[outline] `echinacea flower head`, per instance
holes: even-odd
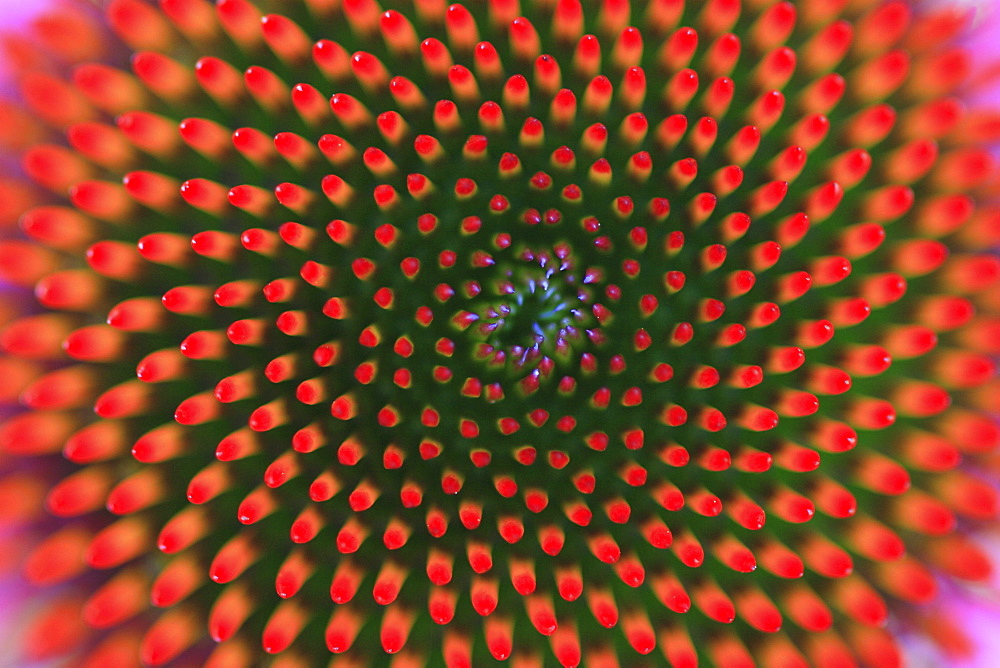
[[[593,0],[398,0],[113,0],[99,11],[81,1],[39,16],[30,33],[7,38],[20,96],[0,107],[0,143],[15,162],[0,182],[0,268],[6,280],[29,289],[6,297],[10,314],[0,333],[0,399],[17,405],[0,428],[7,477],[0,481],[0,511],[27,548],[23,577],[54,592],[25,635],[30,656],[70,655],[78,665],[485,666],[498,659],[519,666],[896,666],[903,660],[896,632],[921,633],[956,648],[959,629],[932,605],[942,582],[988,580],[992,566],[970,534],[997,514],[997,495],[985,472],[1000,442],[995,354],[1000,353],[1000,211],[994,202],[1000,174],[987,146],[1000,136],[1000,113],[968,107],[960,97],[975,86],[970,54],[954,42],[970,17],[956,10],[922,13],[904,0]]]

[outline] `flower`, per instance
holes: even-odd
[[[41,534],[23,564],[25,579],[61,592],[25,634],[32,655],[72,652],[86,665],[206,660],[212,665],[258,664],[267,653],[293,665],[373,663],[478,665],[492,658],[534,664],[630,665],[646,654],[656,663],[894,665],[902,660],[896,634],[919,632],[953,647],[959,631],[930,606],[943,582],[989,579],[991,564],[969,533],[996,515],[997,495],[986,477],[999,440],[996,392],[1000,215],[989,199],[998,174],[987,145],[997,137],[997,114],[968,108],[954,95],[972,82],[969,53],[953,43],[968,16],[952,11],[915,15],[909,3],[624,0],[471,3],[304,0],[271,10],[249,0],[113,0],[100,15],[80,5],[42,16],[31,37],[11,40],[23,103],[3,106],[0,141],[24,169],[0,184],[6,230],[0,249],[3,277],[34,291],[38,308],[15,302],[0,338],[3,398],[23,406],[0,426],[0,445],[11,471],[0,487],[7,520]]]

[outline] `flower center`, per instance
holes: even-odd
[[[480,320],[475,330],[490,347],[506,356],[507,360],[518,367],[534,366],[545,356],[567,357],[573,348],[583,344],[594,322],[591,290],[585,286],[586,278],[576,275],[568,248],[553,251],[525,250],[520,257],[520,262],[505,268],[502,279],[493,286],[493,299],[486,303],[479,312]]]

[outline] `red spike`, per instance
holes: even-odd
[[[391,654],[398,653],[406,643],[414,621],[414,615],[398,606],[390,606],[382,618],[380,637],[382,649],[387,653]]]
[[[766,517],[764,510],[757,504],[741,492],[733,498],[728,500],[724,506],[725,511],[732,519],[745,528],[752,530],[759,530],[764,526]]]
[[[211,56],[200,58],[195,64],[195,77],[200,86],[213,98],[223,106],[231,106],[237,103],[244,95],[244,87],[243,78],[238,71],[232,65],[225,61]]]
[[[449,666],[472,666],[472,640],[463,634],[450,630],[445,632],[442,647],[442,652],[444,659]]]
[[[277,654],[286,650],[295,640],[309,620],[309,615],[299,603],[291,601],[287,601],[278,605],[266,624],[261,637],[262,648],[269,654]]]
[[[545,553],[551,556],[554,556],[560,553],[565,543],[565,533],[557,526],[550,525],[539,528],[538,535],[539,543]]]
[[[271,488],[276,488],[286,483],[297,476],[299,472],[298,461],[295,456],[294,452],[286,452],[271,463],[264,472],[264,481],[267,486]]]
[[[177,422],[183,425],[195,425],[217,420],[221,413],[218,402],[210,391],[191,396],[181,403],[175,411],[174,418]]]
[[[782,578],[797,578],[802,577],[804,570],[802,559],[794,552],[786,546],[770,538],[755,554],[757,561],[762,568]]]
[[[797,551],[808,568],[826,577],[841,578],[851,573],[853,569],[853,561],[847,553],[827,539],[816,534],[807,537],[797,547]]]
[[[862,624],[873,626],[883,623],[888,614],[886,604],[880,595],[860,577],[849,577],[839,581],[833,597],[833,603],[854,620]]]
[[[708,0],[698,17],[697,24],[711,34],[716,34],[731,29],[739,17],[741,10],[741,2],[737,0]]]
[[[210,528],[210,523],[206,514],[203,510],[198,508],[188,507],[181,511],[168,521],[161,530],[157,542],[159,549],[166,554],[173,554],[184,550],[207,534]]]
[[[324,527],[326,523],[316,508],[312,506],[307,506],[294,521],[290,529],[290,538],[293,543],[305,543],[311,541]],[[310,491],[310,497],[315,501],[322,501],[327,494],[320,495],[314,489],[316,484],[315,481]]]
[[[23,658],[29,661],[54,659],[84,645],[88,640],[89,631],[84,624],[81,613],[81,601],[74,599],[61,598],[45,603],[42,608],[30,621],[22,636]]]
[[[337,534],[337,549],[343,554],[349,554],[357,551],[368,535],[368,529],[359,521],[356,518],[350,517]]]
[[[253,128],[239,128],[232,135],[233,146],[245,157],[257,166],[263,166],[271,160],[276,154],[275,142],[262,132]]]
[[[217,642],[223,642],[233,637],[245,621],[254,610],[254,604],[243,584],[235,584],[226,587],[216,600],[209,613],[207,626],[210,637]]]
[[[69,356],[79,360],[88,361],[105,361],[119,354],[125,342],[117,331],[100,325],[95,325],[77,330],[68,336],[63,343],[63,348]],[[119,387],[121,395],[131,392],[143,393],[139,388],[133,385],[126,384]],[[103,411],[97,410],[104,417],[111,417],[110,413],[105,416]],[[131,387],[132,390],[125,391],[124,387]],[[113,388],[109,393],[117,389]]]
[[[645,580],[645,569],[637,556],[631,554],[625,556],[616,563],[614,568],[619,578],[627,585],[631,587],[641,587]]]
[[[16,416],[5,421],[0,427],[0,451],[22,455],[41,455],[59,452],[65,443],[68,450],[70,445],[67,441],[77,427],[74,421],[65,414],[57,412],[28,412]],[[114,442],[105,449],[95,444],[92,448],[81,442],[85,439],[78,432],[72,451],[87,450],[96,456],[109,456],[117,449],[121,442]],[[87,434],[86,438],[98,438],[103,435],[100,431],[94,430]]]
[[[255,651],[248,642],[238,639],[216,645],[215,649],[212,652],[207,658],[204,664],[206,668],[223,668],[229,665],[238,665],[251,662]]]
[[[709,618],[721,623],[732,623],[736,614],[735,607],[732,601],[714,581],[706,581],[692,591],[692,599],[696,607]]]
[[[335,610],[326,629],[325,636],[327,647],[333,654],[339,654],[347,651],[352,646],[364,620],[351,608],[347,606],[341,606]]]
[[[783,596],[783,607],[793,622],[807,631],[820,632],[825,631],[830,628],[833,622],[833,616],[826,604],[818,595],[804,584],[792,586]]]
[[[45,122],[54,126],[62,127],[71,123],[93,120],[95,112],[90,102],[73,87],[69,82],[41,72],[27,72],[21,83],[21,91],[30,110]]]
[[[112,114],[124,112],[137,107],[144,107],[148,101],[142,86],[135,78],[120,70],[109,66],[96,63],[88,63],[79,66],[73,73],[73,82],[78,90],[95,106],[99,107]],[[148,59],[150,53],[136,53],[137,62],[132,65],[138,75],[143,69],[142,65],[143,55]]]
[[[394,550],[399,549],[405,545],[409,538],[411,531],[409,525],[395,518],[393,518],[387,527],[383,535],[383,541],[387,549]]]
[[[933,600],[937,596],[938,590],[937,582],[929,570],[919,561],[911,557],[906,557],[890,566],[883,565],[878,571],[879,584],[886,588],[891,594],[911,603],[922,603]]]
[[[523,16],[514,19],[510,23],[509,30],[510,48],[515,57],[523,61],[528,61],[538,57],[541,50],[541,42],[538,34],[531,22]]]
[[[140,650],[140,656],[143,662],[150,665],[163,665],[170,662],[198,640],[199,634],[197,619],[192,610],[179,608],[167,612],[158,618],[149,628],[143,638]]]
[[[133,54],[131,62],[132,68],[136,75],[149,90],[165,100],[172,102],[177,102],[187,97],[194,87],[195,78],[191,76],[187,67],[166,55],[153,51],[142,51]]]
[[[789,47],[781,46],[766,54],[754,71],[753,75],[754,81],[759,88],[780,90],[786,85],[795,70],[797,62],[796,52]]]
[[[36,182],[56,192],[63,192],[70,187],[78,183],[94,176],[94,172],[87,163],[70,150],[59,146],[40,144],[27,150],[22,159],[22,165],[26,173]]]
[[[375,579],[375,584],[372,590],[372,594],[379,605],[388,605],[394,602],[407,576],[407,570],[399,567],[389,561],[382,566],[382,568]]]
[[[658,641],[662,648],[663,654],[672,666],[691,666],[696,665],[698,654],[690,637],[683,625],[664,628],[659,634]]]
[[[162,476],[156,471],[151,469],[144,469],[125,478],[111,489],[107,497],[106,506],[109,512],[118,515],[125,515],[134,513],[161,502],[164,492]]]
[[[146,550],[149,536],[148,528],[142,519],[126,517],[111,524],[97,534],[90,543],[85,554],[85,562],[94,569],[109,569],[119,566],[141,554]]]
[[[797,14],[794,4],[788,2],[780,2],[771,6],[758,17],[750,29],[750,36],[756,48],[760,50],[765,50],[785,43],[795,26]]]
[[[246,495],[246,496],[240,504],[237,513],[237,519],[242,524],[249,525],[257,523],[272,513],[277,510],[278,504],[271,492],[267,487],[258,487]]]
[[[250,537],[244,534],[237,534],[224,545],[216,554],[209,569],[209,578],[218,583],[229,583],[238,577],[258,559],[258,551],[254,546]]]
[[[545,636],[551,636],[558,628],[558,624],[553,606],[551,600],[540,595],[536,594],[524,598],[526,612],[533,627],[541,634]]]
[[[19,397],[21,403],[30,408],[45,410],[55,410],[80,407],[89,403],[97,387],[96,378],[91,370],[82,366],[74,366],[49,372],[36,379],[24,388]]]
[[[878,101],[884,99],[902,85],[910,75],[911,63],[909,54],[901,50],[888,52],[870,61],[856,69],[849,77],[852,89],[861,100],[872,101]]]
[[[719,36],[709,46],[704,59],[704,67],[709,74],[717,77],[730,75],[740,57],[742,46],[739,37],[730,33]]]
[[[163,608],[173,606],[186,598],[201,584],[202,574],[202,568],[194,557],[189,555],[174,558],[163,568],[153,583],[149,594],[152,605]]]
[[[87,623],[98,630],[114,627],[131,618],[147,607],[149,582],[141,572],[127,569],[105,583],[90,596],[83,609],[82,616]]]
[[[50,585],[65,582],[78,575],[86,568],[83,558],[93,537],[89,531],[75,527],[67,527],[48,536],[34,547],[26,557],[23,566],[24,577],[34,585]]]
[[[761,95],[752,103],[747,112],[746,117],[747,121],[764,132],[768,131],[778,122],[784,111],[786,102],[785,98],[779,90],[769,90]]]
[[[0,389],[0,401],[7,403],[17,402],[18,398],[39,375],[41,371],[35,363],[18,357],[0,357],[0,373],[7,380],[6,387]]]
[[[709,653],[711,660],[719,665],[746,665],[753,662],[754,658],[741,640],[734,633],[730,632],[721,637],[710,649]]]
[[[753,553],[744,545],[731,535],[727,535],[718,540],[712,547],[713,554],[727,566],[735,571],[744,573],[751,572],[757,568],[757,562]]]
[[[220,464],[210,464],[193,477],[187,488],[187,497],[190,502],[197,504],[205,503],[224,491],[229,487],[231,482],[225,468]],[[236,440],[229,437],[221,442],[216,455],[221,461],[242,458],[246,453],[228,451],[228,444]],[[220,452],[224,450],[224,444],[227,451],[220,457]]]

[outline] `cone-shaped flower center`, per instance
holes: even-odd
[[[77,468],[50,491],[22,501],[17,479],[0,479],[0,507],[47,508],[72,524],[47,536],[25,561],[32,581],[57,584],[93,568],[97,589],[55,611],[32,635],[73,638],[72,622],[113,630],[84,665],[197,663],[203,649],[214,666],[331,664],[408,666],[577,665],[897,665],[899,657],[886,624],[892,607],[931,601],[943,576],[984,581],[990,562],[957,528],[996,515],[997,491],[966,471],[999,449],[997,355],[1000,261],[986,246],[1000,242],[995,163],[979,143],[999,137],[997,117],[969,112],[952,96],[968,72],[964,53],[947,44],[962,22],[948,14],[916,20],[903,0],[594,0],[411,0],[130,0],[109,0],[107,20],[133,53],[125,71],[100,61],[105,33],[74,13],[50,31],[36,62],[61,59],[22,76],[27,114],[0,106],[0,146],[24,147],[23,169],[48,196],[0,178],[0,220],[25,197],[19,231],[0,230],[0,270],[33,291],[46,311],[0,328],[0,394],[28,409],[0,426],[0,454],[68,458]],[[913,622],[932,629],[935,620],[914,611]]]
[[[544,355],[566,359],[573,348],[581,345],[586,338],[597,338],[598,332],[592,328],[597,321],[591,313],[593,305],[593,288],[584,284],[595,282],[598,278],[595,272],[578,277],[568,247],[551,251],[534,251],[526,248],[521,254],[519,261],[502,270],[502,277],[495,282],[483,308],[478,313],[479,321],[474,330],[488,346],[480,352],[494,364],[510,363],[518,368],[535,367]]]

